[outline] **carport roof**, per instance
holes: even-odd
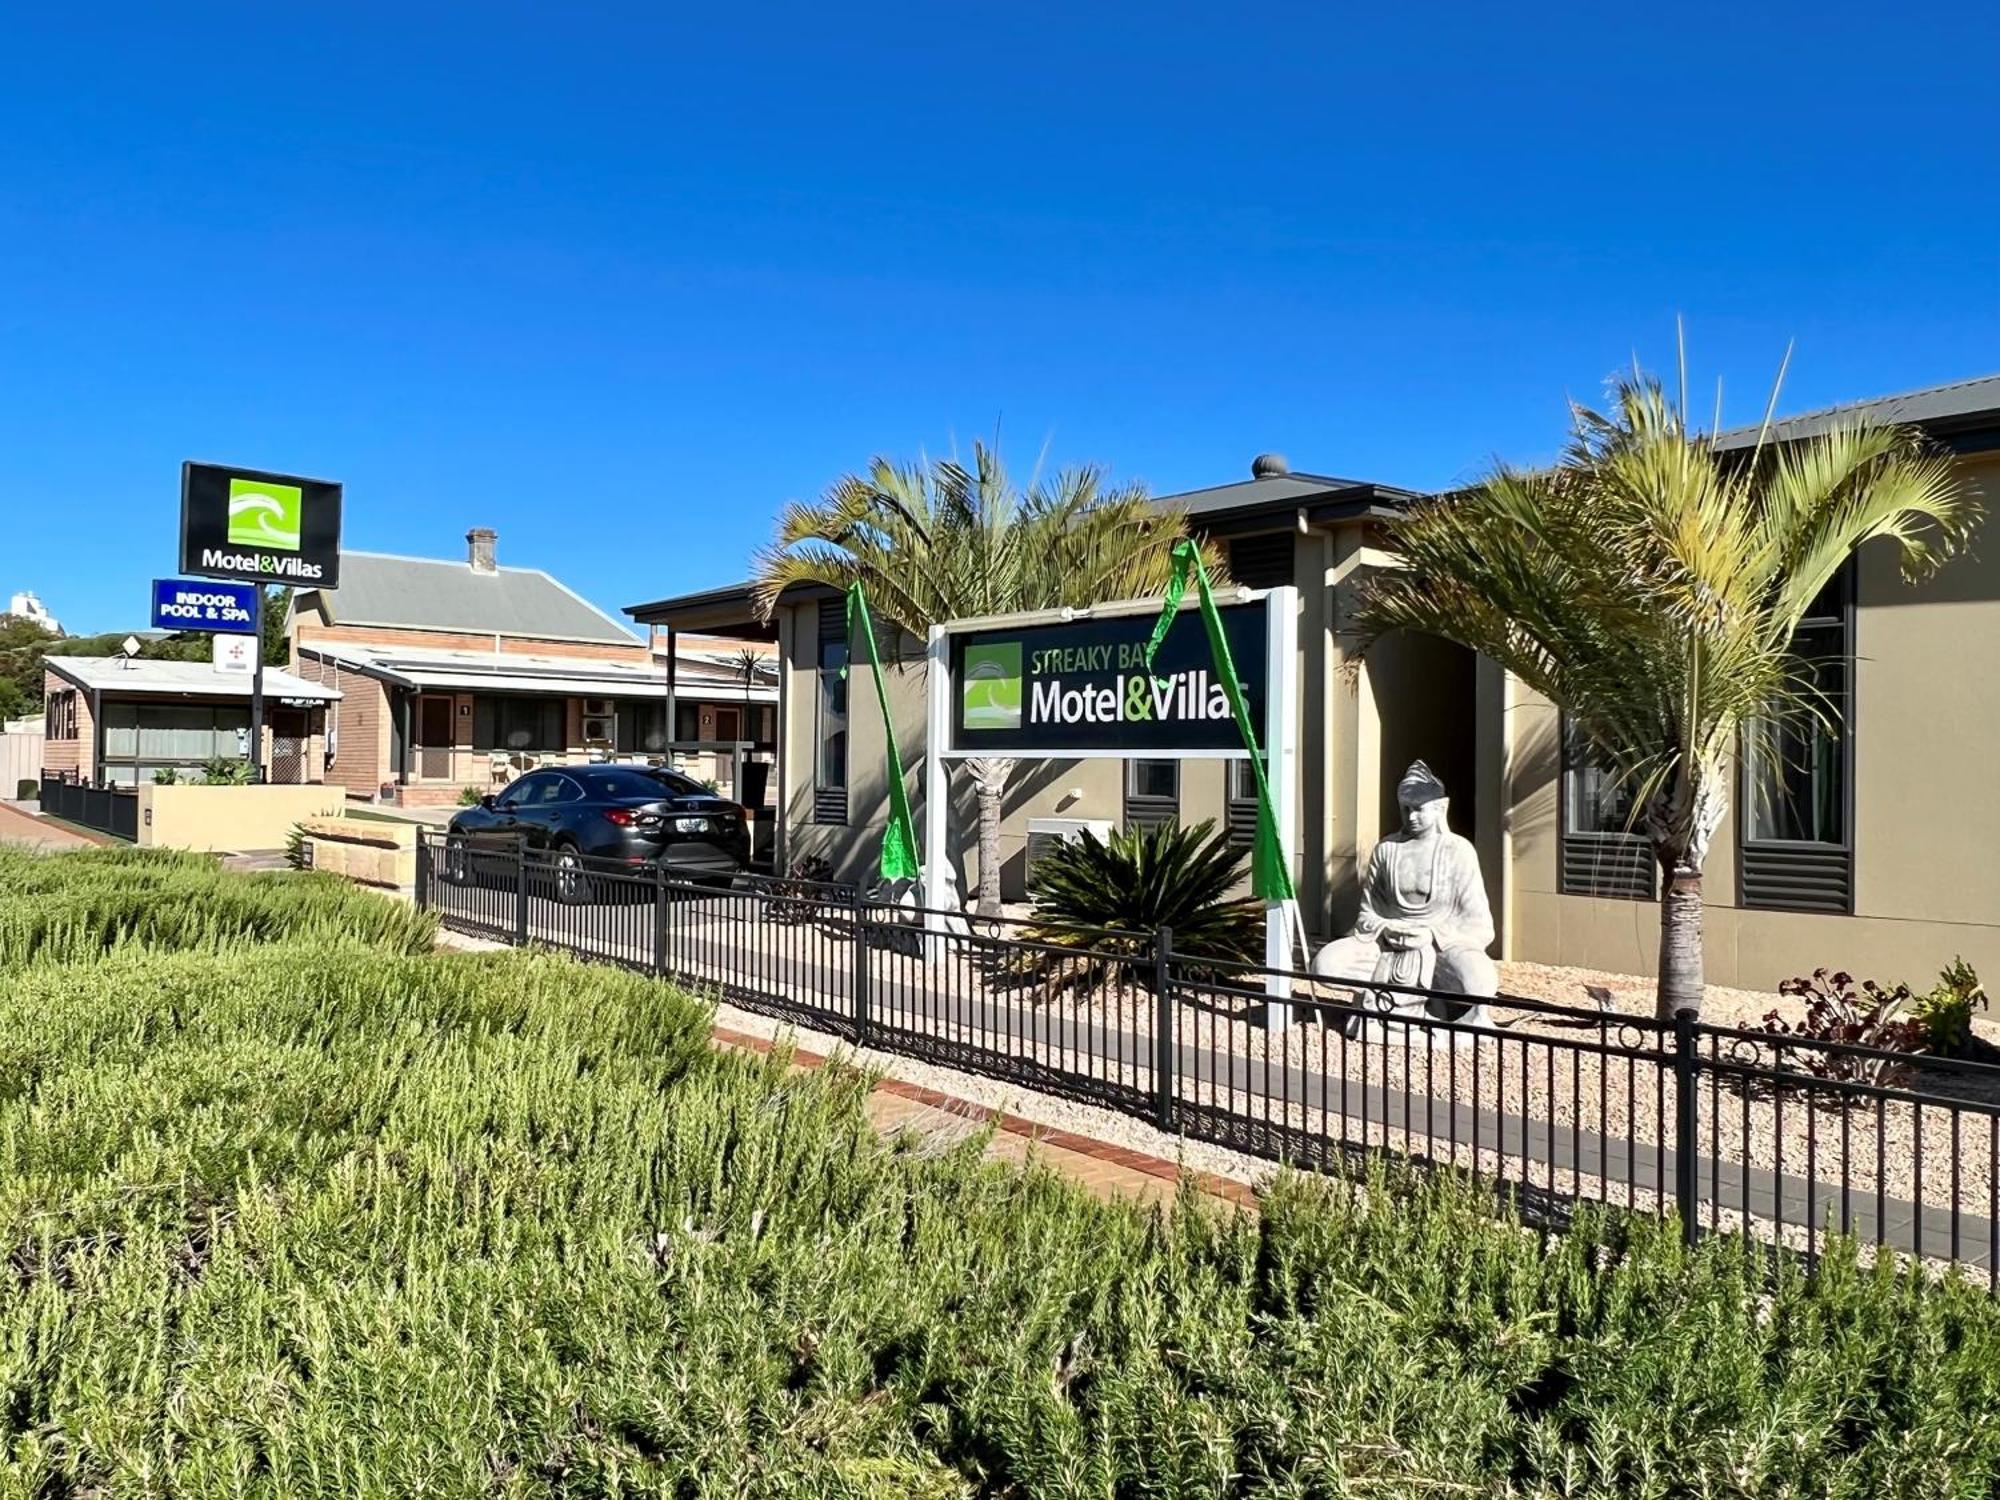
[[[45,656],[45,668],[79,687],[120,696],[187,696],[249,699],[252,690],[248,674],[222,674],[207,663],[112,657]],[[340,699],[339,690],[273,667],[266,667],[263,674],[265,697],[300,699],[326,702]]]

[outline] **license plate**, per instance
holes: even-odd
[[[695,833],[711,831],[712,821],[705,817],[681,817],[674,820],[677,831],[685,833]]]

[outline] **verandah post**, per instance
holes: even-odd
[[[1163,926],[1156,931],[1154,945],[1153,985],[1155,997],[1154,1046],[1155,1123],[1161,1131],[1171,1133],[1175,1127],[1176,1103],[1175,1054],[1175,1020],[1170,968],[1172,951],[1172,928]]]

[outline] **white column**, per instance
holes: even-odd
[[[932,625],[927,642],[924,835],[922,855],[922,905],[936,910],[949,904],[949,886],[946,875],[949,852],[949,790],[948,765],[943,753],[950,746],[951,712],[948,638],[943,627]]]
[[[1267,760],[1266,768],[1280,847],[1295,888],[1300,875],[1298,863],[1300,801],[1299,698],[1297,671],[1297,626],[1298,592],[1293,586],[1270,589],[1267,598],[1267,651],[1266,720],[1263,737]],[[1268,904],[1266,916],[1266,967],[1287,970],[1303,961],[1292,947],[1299,916],[1295,902]],[[1267,1027],[1277,1029],[1289,1026],[1292,985],[1288,975],[1267,976]]]

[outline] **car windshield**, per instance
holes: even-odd
[[[590,797],[615,800],[645,800],[698,793],[704,789],[690,779],[668,770],[632,767],[602,767],[571,772],[583,783]]]

